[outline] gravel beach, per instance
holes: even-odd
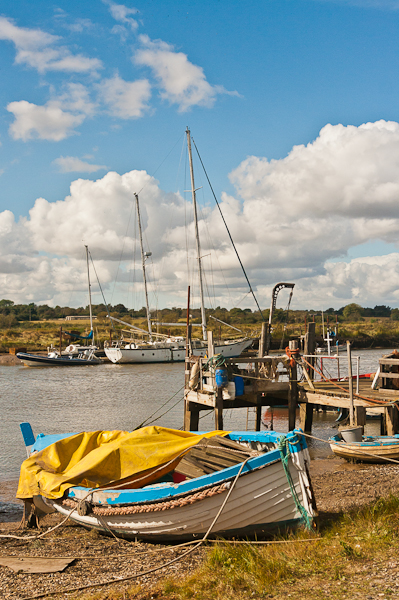
[[[67,598],[66,594],[58,593],[62,590],[70,590],[108,581],[114,582],[109,586],[100,589],[135,590],[134,598],[151,599],[151,589],[161,578],[181,578],[193,571],[202,561],[208,549],[200,548],[182,560],[151,573],[144,573],[161,566],[186,552],[187,548],[146,544],[139,542],[128,542],[103,536],[95,532],[86,530],[70,522],[41,539],[20,540],[9,538],[0,538],[0,556],[31,557],[69,557],[75,559],[62,573],[30,574],[12,571],[9,567],[0,566],[0,586],[2,598],[16,600],[31,598],[43,593],[58,592],[56,598]],[[321,520],[355,507],[360,507],[392,493],[399,493],[399,465],[353,465],[333,456],[330,458],[312,461],[311,472],[314,491]],[[10,521],[0,523],[0,535],[37,536],[36,530],[17,530],[20,514],[14,513]],[[42,531],[60,521],[59,515],[49,515],[42,522]],[[11,495],[16,485],[14,481],[8,488],[2,487],[3,492],[7,488],[7,497]],[[136,575],[134,579],[118,583],[117,579]],[[97,588],[87,590],[94,594]]]

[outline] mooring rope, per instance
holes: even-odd
[[[207,539],[220,516],[229,499],[242,472],[245,465],[251,457],[248,457],[242,464],[219,510],[204,536],[198,543],[178,557],[174,558],[160,566],[151,569],[120,578],[73,588],[68,588],[57,591],[49,591],[33,596],[26,597],[21,600],[33,600],[37,598],[42,598],[51,595],[56,595],[73,592],[80,591],[87,589],[128,581],[158,571],[167,567],[172,564],[181,560],[199,548]]]
[[[280,453],[281,460],[294,502],[298,511],[301,515],[301,519],[304,524],[306,529],[311,530],[312,528],[312,524],[308,512],[301,503],[297,494],[288,463],[288,461],[291,456],[290,443],[294,444],[300,441],[297,438],[296,442],[288,440],[287,436],[281,436],[278,441],[278,449]]]
[[[343,391],[347,394],[348,390],[342,386],[341,386],[332,380],[325,377],[323,373],[317,369],[315,366],[310,363],[302,356],[301,358],[303,362],[304,362],[318,374],[327,382],[333,385]],[[388,402],[380,400],[370,398],[366,397],[354,392],[353,395],[361,399],[380,406],[396,406],[398,401],[394,401]],[[302,364],[299,361],[298,364]]]
[[[302,435],[311,439],[315,440],[320,441],[329,445],[331,444],[335,444],[339,443],[332,440],[325,440],[312,435],[307,433],[302,432],[298,435]],[[384,456],[378,455],[377,455],[385,461],[394,463],[399,465],[399,460],[392,459]],[[372,457],[376,458],[376,454],[366,452],[366,451],[358,449],[357,452]]]

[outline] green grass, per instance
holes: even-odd
[[[205,551],[205,556],[199,567],[185,576],[166,579],[151,587],[134,585],[121,592],[110,587],[72,596],[73,600],[135,600],[187,600],[195,598],[202,600],[245,600],[271,598],[282,600],[287,598],[313,600],[324,598],[339,600],[347,598],[389,598],[394,591],[382,578],[379,584],[374,583],[376,574],[381,565],[385,565],[397,557],[399,549],[399,498],[391,496],[362,509],[321,521],[320,532],[316,535],[301,531],[287,537],[288,543],[265,545],[219,543],[208,547]],[[313,536],[321,538],[316,541],[300,541]]]

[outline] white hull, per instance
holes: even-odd
[[[144,348],[127,348],[109,347],[104,349],[107,357],[112,363],[141,363],[180,362],[184,361],[186,353],[185,348],[162,347]],[[251,345],[253,339],[247,339],[237,342],[233,342],[229,344],[215,345],[215,354],[221,354],[226,358],[231,358],[239,356],[245,349]],[[207,347],[193,349],[193,355],[198,356],[204,356],[207,352]]]
[[[298,523],[301,517],[294,500],[281,462],[280,460],[248,473],[239,478],[227,503],[212,531],[212,535],[229,535],[259,533]],[[227,491],[190,504],[172,509],[123,515],[103,515],[99,517],[93,514],[81,516],[75,510],[70,517],[82,525],[105,531],[109,530],[125,537],[162,540],[178,537],[191,538],[205,534],[219,510],[226,496]],[[289,460],[290,470],[295,488],[300,502],[304,507],[311,519],[315,515],[309,500],[310,492],[307,492],[309,484],[306,472],[303,467],[303,459],[298,457],[297,467]],[[72,510],[55,502],[47,500],[59,512],[66,515]]]

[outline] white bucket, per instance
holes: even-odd
[[[235,382],[233,381],[229,381],[227,385],[222,390],[222,395],[223,399],[228,400],[234,400],[235,398]]]
[[[344,441],[348,443],[359,442],[363,441],[362,440],[363,432],[363,427],[359,426],[360,427],[353,427],[341,430],[341,434]]]

